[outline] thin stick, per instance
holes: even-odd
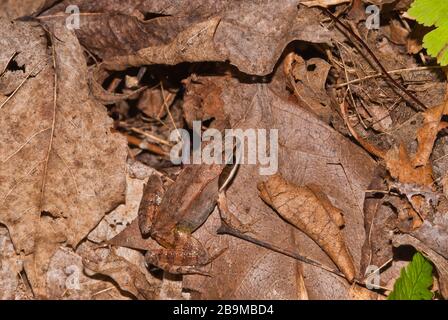
[[[141,149],[150,151],[151,152],[164,157],[169,157],[169,154],[165,151],[158,145],[153,144],[145,141],[133,136],[127,135],[128,144],[129,143],[138,147]]]
[[[181,139],[179,140],[183,142],[183,139],[179,132],[179,131],[175,123],[174,119],[172,115],[169,107],[166,101],[166,97],[165,97],[163,84],[164,83],[160,82],[161,91],[163,102],[164,105],[171,121],[174,127],[175,128],[179,138]]]
[[[141,134],[155,141],[160,143],[171,147],[172,145],[171,143],[167,141],[149,133],[140,129],[133,127],[131,127],[130,130],[137,133]]]
[[[322,8],[318,7],[326,14],[337,24],[347,31],[364,47],[375,62],[381,70],[384,75],[395,85],[395,87],[399,89],[415,102],[418,105],[424,110],[428,108],[420,100],[395,80],[388,72],[366,43],[357,35],[346,25],[342,22],[326,8]]]
[[[53,146],[54,137],[56,120],[57,101],[58,93],[58,78],[56,58],[56,52],[54,38],[52,33],[48,33],[52,39],[52,56],[54,72],[54,81],[53,100],[52,121],[50,137],[47,153],[44,165],[44,168],[42,180],[40,197],[39,204],[39,212],[41,212],[43,208],[43,204],[47,178],[48,170],[48,165]]]
[[[222,222],[220,227],[217,231],[218,234],[224,234],[231,235],[238,238],[242,239],[257,245],[271,250],[298,260],[300,261],[314,266],[325,270],[344,278],[345,280],[345,275],[338,270],[330,268],[318,262],[303,256],[287,249],[281,248],[277,246],[242,233],[228,225],[224,222]]]
[[[443,67],[439,66],[424,66],[422,67],[406,68],[393,70],[386,72],[389,74],[394,74],[401,73],[409,71],[419,71],[436,69],[440,69]],[[344,83],[333,86],[333,88],[341,88],[347,86],[351,84],[355,84],[366,80],[379,77],[384,76],[383,73],[377,73],[375,74],[356,79],[351,80]]]

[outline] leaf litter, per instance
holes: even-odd
[[[378,30],[368,31],[365,26],[364,1],[285,1],[281,6],[277,2],[197,1],[193,4],[172,6],[169,1],[78,1],[35,1],[28,7],[23,2],[1,1],[0,104],[1,121],[0,210],[0,285],[3,299],[385,299],[405,262],[400,252],[411,246],[435,264],[433,297],[447,297],[447,274],[446,171],[444,141],[446,134],[446,75],[421,51],[423,34],[414,31],[420,26],[404,14],[412,1],[394,1]],[[278,129],[278,174],[273,176],[260,176],[261,164],[235,166],[223,191],[216,185],[229,168],[202,165],[193,169],[174,165],[169,161],[170,133],[180,128],[191,130],[194,120],[203,120],[204,129],[226,120],[232,129]],[[189,230],[213,258],[204,265],[209,277],[199,274],[169,274],[176,269],[144,258],[171,248],[166,234],[175,235],[163,225],[180,216],[185,221],[194,221]],[[71,32],[64,25],[68,4],[80,8],[80,28]],[[380,286],[375,289],[366,288],[367,270],[373,264],[381,274]],[[165,185],[160,195],[144,188],[155,175]],[[145,229],[160,212],[150,203],[155,195],[162,202],[162,220]],[[377,1],[379,6],[393,1]],[[330,13],[338,12],[339,21]],[[174,242],[174,251],[182,248]]]

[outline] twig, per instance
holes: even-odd
[[[345,278],[344,274],[338,270],[330,268],[318,262],[294,252],[287,249],[281,248],[277,246],[242,233],[222,221],[220,228],[217,231],[218,234],[224,234],[231,235],[238,238],[242,239],[257,245],[271,250],[298,260],[300,261],[328,271],[341,277]]]
[[[54,38],[52,33],[49,34],[52,40],[52,57],[54,72],[54,82],[53,99],[52,122],[51,128],[50,139],[46,156],[45,160],[42,180],[40,197],[39,204],[39,213],[41,212],[43,207],[44,195],[46,187],[46,183],[48,170],[48,165],[53,146],[54,137],[56,120],[57,99],[58,93],[58,79],[56,58],[56,54]]]
[[[175,128],[179,138],[181,139],[179,140],[183,142],[183,139],[175,123],[174,119],[172,115],[169,107],[166,101],[166,97],[165,97],[163,84],[164,83],[160,82],[161,91],[163,102],[164,105],[171,121],[174,127]]]
[[[366,50],[381,70],[384,75],[393,83],[395,87],[399,89],[415,102],[421,109],[426,110],[427,108],[424,103],[423,103],[415,96],[395,80],[388,72],[366,43],[345,24],[337,17],[328,10],[329,9],[319,7],[322,11],[332,19],[336,24],[340,26],[356,39]]]
[[[169,155],[167,152],[157,145],[150,143],[149,143],[138,138],[133,136],[127,135],[127,137],[128,143],[136,146],[140,148],[140,149],[147,150],[158,155],[165,157],[169,157]]]
[[[172,144],[169,142],[156,136],[149,133],[140,129],[133,127],[131,127],[130,130],[134,132],[138,133],[147,137],[155,141],[165,145],[168,146],[172,147]]]
[[[417,67],[400,69],[393,70],[386,72],[389,74],[393,74],[405,72],[410,71],[419,71],[436,69],[440,69],[443,67],[439,66],[425,66],[421,67]],[[351,84],[355,84],[363,81],[366,80],[379,77],[384,76],[383,73],[377,73],[375,74],[356,79],[351,80],[344,83],[333,86],[333,88],[341,88],[345,86],[347,86]]]

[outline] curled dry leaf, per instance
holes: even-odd
[[[175,6],[170,0],[158,0],[144,1],[140,0],[110,1],[67,0],[42,15],[43,19],[54,19],[54,14],[63,12],[68,4],[77,4],[83,14],[81,26],[77,33],[82,44],[91,51],[106,60],[108,68],[122,68],[126,66],[137,66],[149,64],[176,64],[181,62],[216,61],[229,61],[245,73],[263,75],[271,73],[283,50],[290,41],[297,40],[322,43],[328,43],[334,34],[320,25],[321,14],[318,10],[300,6],[298,0],[287,0],[280,3],[274,0],[262,1],[225,1],[195,0],[194,4],[189,1],[177,2]],[[155,18],[145,20],[147,16]]]
[[[325,85],[331,66],[325,60],[318,58],[312,58],[306,61],[297,54],[293,54],[293,58],[294,62],[291,65],[290,77],[291,77],[289,82],[292,87],[292,91],[300,103],[314,113],[322,120],[327,123],[330,123],[332,110],[330,106],[330,98],[325,89]]]
[[[156,298],[158,293],[159,287],[149,283],[145,273],[147,273],[146,268],[144,271],[136,265],[125,258],[117,254],[113,248],[101,259],[96,258],[98,256],[93,250],[93,259],[91,259],[87,253],[83,257],[83,263],[86,269],[87,274],[91,275],[98,274],[105,275],[111,278],[118,284],[119,288],[131,294],[138,299],[147,299],[152,300]],[[141,260],[143,267],[143,257],[138,253],[134,251]],[[123,249],[127,251],[131,249]]]
[[[334,207],[324,193],[319,190],[317,186],[300,186],[294,185],[286,181],[282,176],[277,174],[271,177],[264,182],[259,183],[258,187],[261,197],[266,203],[274,208],[280,216],[305,233],[317,243],[331,258],[346,277],[348,281],[352,282],[355,276],[355,271],[353,260],[347,247],[343,236],[340,229],[344,224],[342,213],[338,208]]]
[[[46,296],[44,275],[48,267],[48,262],[59,244],[65,242],[71,246],[76,246],[99,222],[106,212],[110,211],[124,200],[125,180],[126,140],[117,134],[111,132],[112,122],[103,106],[90,99],[87,81],[87,68],[82,50],[76,37],[67,28],[51,28],[54,33],[53,50],[48,51],[45,34],[42,28],[34,23],[1,21],[0,38],[6,51],[18,53],[17,57],[32,74],[37,62],[22,60],[25,56],[45,57],[40,63],[39,73],[24,79],[23,85],[2,104],[0,122],[0,153],[3,157],[0,161],[0,221],[7,226],[17,252],[28,254],[25,269],[36,294]],[[20,39],[27,47],[18,47],[16,39]]]
[[[86,275],[82,261],[82,257],[76,252],[69,248],[60,247],[52,257],[48,269],[46,276],[46,283],[49,294],[49,298],[54,299],[81,300],[79,299],[88,300],[88,299],[95,300],[114,299],[118,300],[129,299],[129,297],[123,295],[119,288],[109,279],[98,277],[94,278]]]

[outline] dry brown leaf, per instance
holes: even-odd
[[[144,91],[138,103],[137,108],[150,118],[159,119],[165,117],[167,113],[166,110],[167,110],[166,106],[171,106],[175,99],[177,92],[167,91],[162,91],[160,87],[150,88]]]
[[[76,246],[98,223],[106,212],[110,211],[124,200],[125,180],[126,141],[117,134],[111,133],[112,122],[103,106],[90,99],[87,81],[87,69],[82,50],[75,36],[65,28],[54,28],[55,38],[54,45],[57,85],[56,92],[52,55],[47,53],[44,31],[36,23],[1,21],[2,42],[6,51],[18,52],[17,60],[31,55],[45,57],[43,61],[38,61],[40,72],[34,76],[26,78],[23,86],[2,105],[0,123],[2,140],[0,147],[1,160],[0,165],[0,197],[2,201],[0,209],[0,221],[8,227],[17,252],[28,254],[25,268],[36,295],[46,296],[44,275],[51,257],[60,243],[65,242],[71,246]],[[30,72],[36,67],[36,61],[21,60]],[[24,43],[35,43],[24,48],[16,45],[17,41],[12,39],[20,39]]]
[[[23,281],[20,277],[20,273],[23,269],[23,265],[22,260],[19,255],[17,255],[9,236],[8,230],[4,227],[0,225],[0,300],[11,300],[23,298],[24,292],[21,290],[20,285]]]
[[[415,155],[413,159],[413,164],[415,167],[427,165],[435,143],[438,134],[440,130],[447,127],[446,123],[441,122],[442,116],[448,114],[448,99],[444,104],[430,109],[423,113],[424,121],[423,125],[420,128],[417,133],[418,148]]]
[[[30,16],[36,13],[39,13],[43,10],[50,7],[56,3],[61,0],[0,0],[0,18],[6,18],[12,20],[21,17],[26,16]]]
[[[384,160],[391,176],[399,182],[406,184],[413,184],[417,185],[430,187],[434,181],[433,178],[432,166],[429,164],[423,166],[417,167],[414,166],[406,148],[404,144],[402,144],[398,147],[394,147],[389,150],[386,155]]]
[[[292,53],[294,61],[291,66],[290,83],[291,89],[298,100],[300,105],[304,106],[314,113],[322,120],[327,123],[330,123],[332,112],[330,98],[326,92],[325,85],[331,66],[325,60],[318,58],[312,58],[306,61],[297,54]]]
[[[117,254],[113,248],[105,257],[98,259],[98,255],[95,251],[88,253],[83,253],[83,263],[86,269],[87,275],[92,275],[99,274],[108,276],[116,282],[121,289],[131,294],[138,299],[143,299],[154,300],[158,295],[159,287],[149,282],[145,273],[147,273],[146,269],[144,271],[136,265],[132,263],[125,258]],[[138,254],[139,257],[143,266],[143,256]],[[131,249],[123,249],[127,251]]]
[[[109,279],[97,277],[95,278],[90,277],[85,274],[81,256],[69,248],[64,248],[60,247],[52,257],[45,277],[50,299],[85,300],[97,300],[111,299],[118,300],[129,299],[129,297],[122,294],[119,288]]]
[[[78,5],[82,14],[81,29],[76,32],[82,44],[91,51],[108,61],[107,66],[111,68],[122,68],[126,66],[137,66],[151,64],[176,64],[181,62],[214,61],[229,61],[245,73],[263,75],[271,73],[279,57],[288,43],[295,40],[323,43],[328,43],[334,34],[320,25],[321,13],[317,10],[298,5],[298,0],[287,0],[280,3],[274,0],[262,1],[225,1],[197,0],[173,4],[168,0],[160,0],[144,1],[140,0],[110,1],[67,0],[42,15],[51,17],[43,19],[54,19],[54,14],[63,12],[68,4]],[[145,16],[156,17],[145,21]]]
[[[184,102],[182,106],[184,113],[185,120],[190,127],[192,127],[192,122],[199,119],[205,121],[214,118],[218,120],[225,120],[225,115],[223,112],[223,102],[220,97],[222,88],[214,83],[213,79],[200,79],[194,75],[183,82],[187,89],[184,96]]]
[[[136,169],[136,163],[130,164],[128,160],[127,176],[126,181],[127,181],[126,198],[125,204],[119,206],[114,210],[105,216],[92,232],[88,235],[88,239],[93,242],[99,244],[110,240],[121,232],[137,218],[138,210],[142,196],[144,184],[148,177],[153,171],[152,169],[141,164],[139,165],[146,167],[144,174],[137,178],[133,178],[132,174]]]
[[[342,231],[354,260],[355,269],[359,266],[364,233],[362,206],[364,199],[364,193],[373,172],[374,163],[367,154],[310,114],[294,104],[282,99],[270,89],[270,85],[241,83],[237,79],[213,77],[216,84],[223,88],[221,95],[225,112],[230,117],[233,128],[272,128],[279,129],[279,171],[288,180],[301,185],[317,184],[336,206],[342,209],[345,214],[346,227]],[[313,266],[302,264],[292,259],[229,236],[217,236],[213,234],[220,224],[219,217],[215,211],[203,226],[195,232],[195,237],[208,245],[212,251],[228,248],[226,252],[210,264],[213,277],[189,276],[184,277],[184,288],[198,292],[199,297],[206,299],[229,298],[252,299],[296,299],[304,296],[300,281],[303,277],[309,299],[349,299],[349,283],[342,278]],[[227,191],[229,207],[242,223],[252,223],[251,228],[258,238],[284,248],[298,252],[335,269],[333,262],[321,248],[305,234],[287,224],[259,198],[256,183],[259,179],[259,165],[244,165],[239,168],[238,173]]]
[[[286,181],[281,175],[277,174],[262,182],[258,186],[261,198],[269,205],[273,207],[281,217],[305,233],[317,243],[330,257],[344,274],[348,281],[352,282],[355,276],[355,269],[353,264],[353,260],[345,243],[345,239],[340,230],[344,223],[341,211],[332,205],[328,198],[315,186],[311,188],[307,186],[297,186]]]

